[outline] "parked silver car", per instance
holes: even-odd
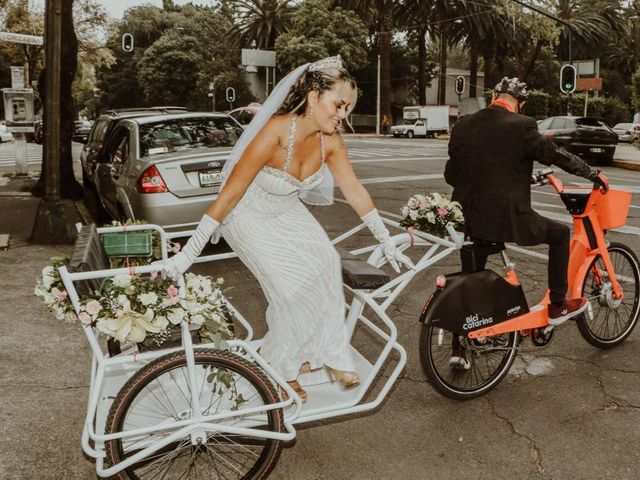
[[[106,139],[104,153],[94,168],[93,181],[101,204],[111,217],[122,220],[144,220],[169,228],[184,229],[197,223],[211,201],[216,197],[221,181],[221,170],[229,153],[243,131],[242,127],[228,115],[216,113],[179,113],[127,118],[120,120]]]
[[[640,141],[640,124],[628,123],[617,123],[613,128],[614,132],[618,135],[619,142],[634,143]]]

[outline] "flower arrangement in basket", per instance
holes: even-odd
[[[406,205],[403,206],[401,210],[402,219],[399,224],[408,229],[415,229],[443,238],[449,235],[445,227],[450,223],[456,230],[460,229],[464,222],[464,218],[460,204],[457,202],[448,200],[447,198],[437,193],[429,194],[417,194],[409,198]]]
[[[224,280],[187,273],[185,277],[186,285],[184,299],[180,298],[178,290],[171,282],[156,274],[149,277],[125,274],[105,279],[100,290],[82,298],[79,315],[74,309],[58,273],[58,267],[68,264],[68,258],[52,258],[52,265],[45,267],[34,291],[59,320],[79,321],[83,324],[92,326],[105,335],[122,343],[141,343],[150,338],[155,345],[160,346],[173,334],[179,335],[181,323],[184,318],[204,341],[219,344],[232,337],[230,317],[221,289]]]

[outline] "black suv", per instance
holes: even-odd
[[[97,163],[104,161],[104,147],[109,136],[117,122],[123,119],[153,115],[179,113],[187,112],[186,107],[170,106],[131,108],[108,110],[97,118],[92,126],[80,156],[82,171],[83,184],[85,192],[85,202],[97,222],[107,221],[107,217],[96,193],[96,188],[92,178]]]
[[[612,163],[614,154],[618,140],[617,134],[600,118],[592,117],[560,116],[546,118],[538,124],[538,128],[541,133],[546,133],[553,131],[553,142],[574,154],[583,157],[587,162],[599,163],[607,165]]]

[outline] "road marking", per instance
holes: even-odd
[[[535,209],[538,213],[547,217],[551,219],[556,220],[572,225],[573,223],[573,217],[567,214],[561,214],[556,212],[552,212],[544,210]],[[634,235],[640,235],[640,228],[624,225],[626,226],[616,228],[610,230],[621,233],[626,233]]]
[[[558,198],[559,198],[559,195],[557,193],[553,193],[541,191],[539,190],[533,189],[532,192],[536,194],[551,196]],[[630,205],[630,208],[639,209],[640,209],[640,206]],[[624,190],[624,188],[621,189]]]
[[[405,161],[436,160],[446,160],[446,157],[399,157],[394,159],[386,158],[359,159],[355,160],[350,160],[350,163],[354,164],[359,163],[371,163]]]
[[[386,177],[377,177],[360,179],[360,184],[366,184],[389,183],[407,181],[425,180],[440,179],[444,178],[442,174],[424,174],[422,175],[410,175],[406,176]]]

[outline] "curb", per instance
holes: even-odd
[[[620,168],[630,170],[640,171],[640,163],[638,162],[627,161],[621,160],[614,160],[611,165]]]

